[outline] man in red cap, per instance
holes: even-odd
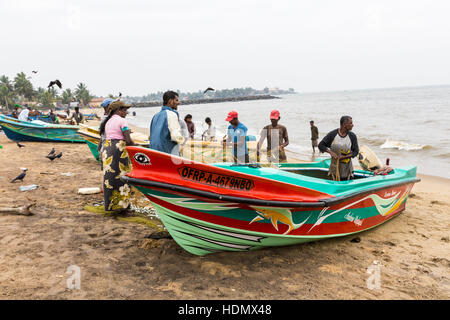
[[[259,160],[260,149],[265,139],[267,138],[267,157],[268,161],[273,162],[287,162],[287,158],[284,149],[289,143],[288,133],[286,127],[278,124],[280,117],[280,112],[277,110],[273,110],[270,115],[271,124],[264,127],[261,132],[259,141],[257,145],[257,156]]]
[[[232,146],[233,159],[235,163],[249,163],[249,158],[246,140],[247,132],[247,127],[238,120],[238,113],[235,111],[231,111],[225,120],[230,123],[227,132],[226,144]],[[225,136],[224,141],[225,143]]]

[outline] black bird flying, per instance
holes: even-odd
[[[54,80],[56,81],[50,81],[50,82],[48,86],[48,88],[49,88],[56,84],[61,90],[62,86],[62,85],[60,81],[58,80]]]
[[[209,87],[204,91],[204,95],[207,91],[214,91],[216,90],[210,87]]]
[[[38,71],[34,71],[34,70],[31,72],[36,74]]]
[[[23,181],[23,180],[26,175],[26,173],[28,169],[24,168],[22,173],[11,181],[11,183],[15,183],[13,182],[20,180],[22,183]]]

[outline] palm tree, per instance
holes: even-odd
[[[47,108],[53,108],[53,98],[51,92],[48,90],[44,90],[41,95],[39,101],[42,105],[42,107]]]
[[[71,89],[67,88],[62,94],[62,103],[65,104],[69,104],[72,100],[74,97],[73,93],[72,93]]]
[[[14,91],[13,85],[7,76],[4,75],[0,77],[0,104],[4,104],[7,109],[9,108],[9,105],[13,106],[16,95]]]
[[[76,86],[78,87],[75,90],[75,98],[81,103],[83,107],[92,99],[92,96],[84,83],[80,83]]]
[[[14,86],[15,92],[19,95],[21,103],[23,103],[24,98],[31,99],[32,99],[33,95],[33,88],[32,84],[27,78],[25,74],[26,73],[21,72],[19,73],[18,73],[14,79]]]

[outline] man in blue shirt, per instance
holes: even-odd
[[[227,145],[231,145],[232,147],[233,162],[238,163],[249,163],[249,158],[247,146],[246,141],[247,131],[247,127],[238,120],[238,113],[235,111],[230,111],[226,119],[230,124],[227,131],[227,137],[226,141]]]
[[[181,131],[177,109],[179,104],[178,94],[173,91],[166,91],[163,96],[163,106],[160,112],[154,115],[150,127],[150,148],[155,150],[179,156],[179,145],[185,141]]]

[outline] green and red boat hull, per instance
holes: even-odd
[[[287,183],[288,179],[280,171],[279,182],[266,177],[272,177],[265,168],[234,167],[224,164],[213,166],[193,162],[177,164],[159,152],[130,147],[128,151],[133,161],[133,171],[123,178],[145,194],[155,207],[161,220],[176,242],[189,252],[198,255],[224,251],[245,251],[274,246],[282,246],[353,234],[373,228],[391,219],[405,209],[405,203],[412,188],[417,179],[412,177],[413,173],[407,170],[404,179],[387,179],[391,183],[381,183],[371,188],[350,188],[340,193],[332,192],[333,184],[326,189],[324,185],[316,190],[297,184]],[[198,172],[197,179],[204,172],[225,177],[230,174],[236,179],[249,179],[252,185],[245,198],[246,186],[239,181],[239,187],[243,185],[242,189],[231,190],[219,184],[215,186],[198,183],[195,178],[188,180],[185,172],[190,169]],[[242,173],[254,171],[252,176]],[[144,164],[135,159],[144,159]],[[148,162],[141,155],[147,156]],[[292,192],[281,187],[288,187]]]
[[[79,126],[50,124],[48,125],[34,124],[30,122],[24,122],[13,118],[2,116],[0,119],[0,126],[8,138],[13,141],[22,141],[45,142],[71,142],[84,143],[84,141],[77,133]]]

